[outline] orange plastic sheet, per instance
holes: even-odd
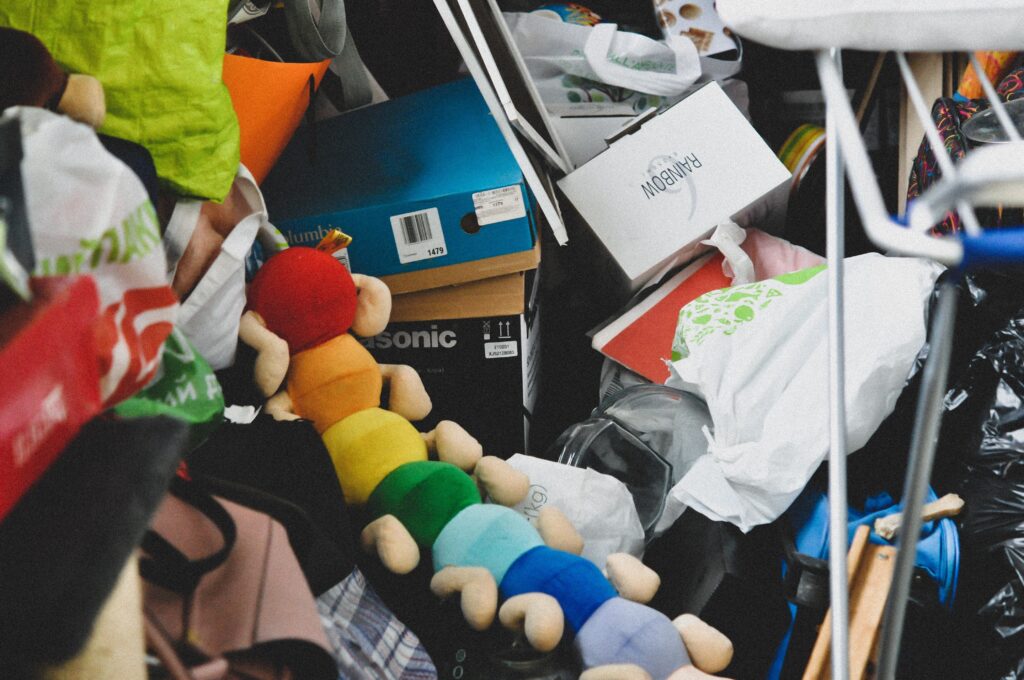
[[[263,181],[286,146],[300,123],[310,104],[309,78],[313,78],[315,90],[319,85],[331,61],[308,63],[289,63],[268,61],[226,53],[223,66],[223,79],[229,91],[240,126],[241,161],[250,171],[258,184]]]

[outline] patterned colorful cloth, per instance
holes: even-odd
[[[435,666],[415,634],[396,618],[370,586],[357,567],[350,575],[317,599],[317,605],[323,625],[334,650],[338,666],[340,680],[435,680],[438,676]]]
[[[974,145],[963,133],[962,126],[974,115],[990,107],[985,99],[962,101],[951,98],[939,98],[933,106],[932,116],[944,145],[954,162],[959,162]],[[930,145],[924,139],[912,164],[907,195],[909,199],[914,199],[941,178],[941,171]],[[975,211],[982,226],[989,227],[1015,226],[1024,222],[1024,215],[1020,209],[978,208]],[[1024,67],[1018,67],[1005,76],[996,89],[1002,100],[1009,101],[1024,97]],[[932,230],[935,235],[956,233],[961,230],[960,216],[952,211]]]

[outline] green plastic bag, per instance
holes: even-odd
[[[106,93],[107,118],[100,132],[139,143],[151,153],[164,188],[179,195],[221,201],[229,191],[239,163],[239,128],[231,100],[221,77],[227,18],[227,0],[150,0],[146,2],[127,0],[90,0],[86,2],[62,2],[58,0],[3,0],[0,4],[0,24],[34,33],[49,49],[58,63],[70,72],[93,75],[101,81]]]
[[[134,418],[164,415],[186,422],[190,426],[189,439],[186,451],[190,451],[199,445],[222,423],[225,403],[221,387],[209,364],[193,347],[181,331],[175,328],[165,342],[162,355],[160,371],[154,381],[138,393],[115,407],[113,412],[124,418]]]

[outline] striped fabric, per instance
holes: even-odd
[[[334,650],[339,672],[339,680],[435,680],[438,676],[435,666],[415,634],[396,618],[372,589],[357,567],[350,575],[316,599],[322,623]]]

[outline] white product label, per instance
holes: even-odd
[[[526,213],[525,205],[520,185],[513,185],[496,189],[473,193],[474,209],[480,226],[524,217]]]
[[[400,262],[404,264],[421,260],[444,256],[447,251],[438,210],[434,207],[425,210],[392,216],[390,219]]]
[[[489,359],[498,358],[506,358],[518,356],[518,342],[514,340],[502,342],[487,342],[484,344],[485,354],[485,358]]]
[[[351,266],[350,259],[347,248],[343,248],[331,254],[333,257],[340,262],[351,272]]]

